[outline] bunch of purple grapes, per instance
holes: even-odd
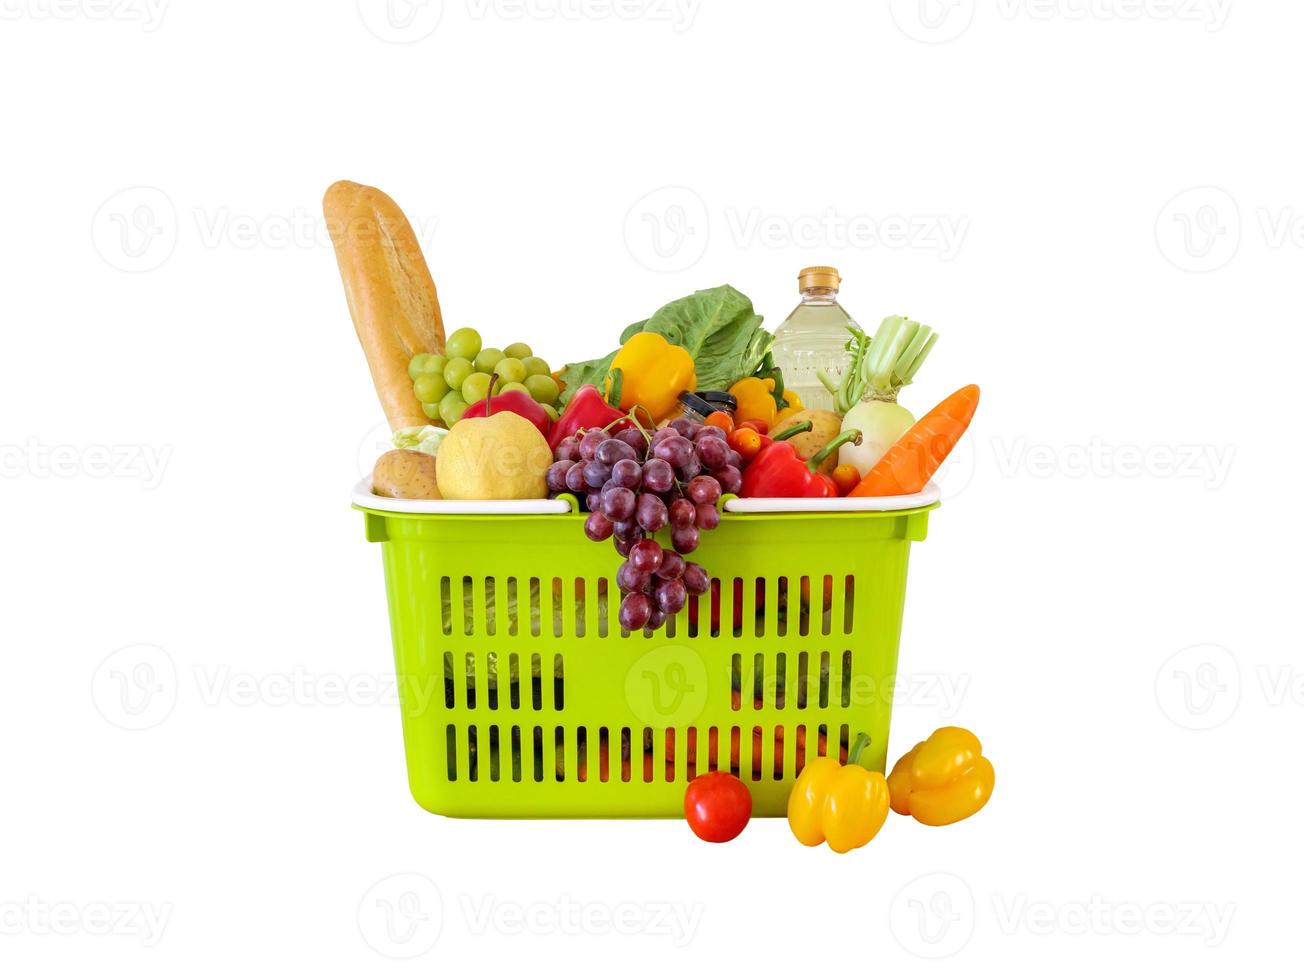
[[[570,491],[589,510],[584,533],[593,541],[613,540],[617,552],[624,558],[615,576],[622,595],[618,620],[625,630],[655,629],[683,608],[689,595],[701,595],[710,589],[709,575],[701,565],[684,559],[698,547],[701,532],[715,528],[720,520],[717,503],[722,494],[738,492],[742,483],[740,454],[728,446],[726,432],[682,417],[648,435],[636,426],[613,433],[594,428],[560,441],[546,478],[551,496]],[[662,547],[652,536],[669,527],[671,547]]]

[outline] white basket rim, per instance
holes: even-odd
[[[497,500],[415,500],[384,497],[372,493],[370,476],[365,476],[352,488],[351,501],[354,505],[369,511],[416,515],[550,515],[571,513],[568,501],[557,499]],[[920,493],[887,497],[853,497],[822,499],[800,498],[736,498],[728,500],[724,506],[725,512],[743,514],[770,513],[813,513],[884,512],[916,509],[936,504],[941,500],[940,488],[931,481]]]

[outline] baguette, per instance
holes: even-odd
[[[410,358],[419,353],[443,354],[445,339],[436,288],[411,225],[393,200],[378,188],[340,180],[326,189],[323,208],[344,286],[349,310],[387,420],[393,430],[429,423],[414,393],[407,369]]]

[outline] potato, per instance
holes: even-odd
[[[382,455],[375,464],[372,479],[373,492],[379,496],[408,499],[441,499],[436,480],[436,457],[426,453],[413,450],[392,450]]]
[[[787,440],[794,448],[798,457],[804,460],[809,460],[840,433],[842,422],[841,416],[828,410],[806,409],[787,416],[779,426],[779,429],[786,429],[806,421],[812,422],[812,429],[808,432],[804,432]],[[819,472],[831,475],[838,462],[838,453],[830,454],[819,466]]]

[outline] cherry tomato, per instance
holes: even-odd
[[[763,445],[761,435],[754,428],[739,427],[728,435],[728,445],[733,449],[738,452],[745,462],[750,461],[759,453]]]
[[[736,424],[738,429],[751,429],[763,435],[768,433],[769,429],[769,425],[764,420],[758,419],[749,419]]]
[[[704,426],[715,426],[720,428],[727,434],[734,431],[735,425],[733,417],[725,411],[714,411],[707,416],[704,421]]]
[[[752,810],[752,800],[750,792],[742,781],[728,772],[714,771],[698,776],[689,783],[685,795],[684,812],[690,827],[697,836],[705,841],[717,843],[730,841],[739,835],[749,822]]]
[[[861,478],[858,470],[853,464],[839,464],[833,471],[831,475],[840,496],[845,496],[859,484]]]

